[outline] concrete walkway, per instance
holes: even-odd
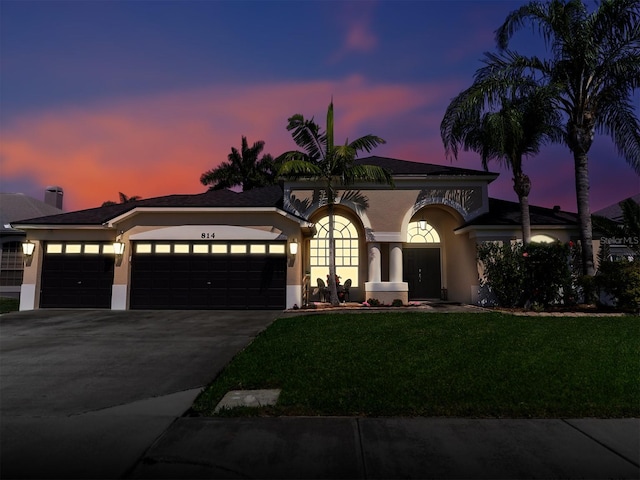
[[[133,478],[395,478],[488,479],[553,478],[572,479],[639,478],[640,423],[638,419],[511,420],[423,418],[356,418],[283,417],[275,418],[179,418],[148,451],[129,476]]]

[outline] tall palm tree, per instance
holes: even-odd
[[[602,0],[593,11],[589,12],[581,0],[551,0],[545,3],[531,2],[510,13],[496,32],[496,41],[501,51],[499,55],[486,54],[494,66],[479,75],[480,80],[485,76],[502,79],[505,84],[528,76],[553,94],[553,107],[564,115],[565,141],[574,157],[575,182],[582,251],[582,267],[584,275],[594,275],[594,262],[589,194],[588,155],[596,132],[608,135],[613,141],[619,153],[636,172],[640,174],[640,125],[632,100],[633,90],[640,88],[640,0]],[[525,56],[507,49],[513,33],[528,25],[543,35],[551,57],[546,59],[535,56]]]
[[[476,83],[453,99],[447,109],[441,124],[441,135],[447,155],[457,158],[459,148],[474,151],[481,155],[483,168],[488,171],[488,161],[494,160],[513,171],[513,186],[520,204],[523,241],[525,245],[531,241],[531,231],[528,198],[531,187],[530,177],[523,172],[522,157],[539,153],[540,146],[547,141],[559,141],[561,137],[560,119],[558,114],[549,107],[549,103],[542,90],[514,92],[511,98],[503,97],[492,102],[487,97],[486,84]],[[498,111],[492,111],[486,107],[500,108]]]
[[[213,191],[236,186],[241,186],[243,191],[247,191],[259,187],[275,184],[276,180],[277,168],[271,155],[266,154],[259,158],[260,154],[264,150],[265,141],[257,141],[249,148],[246,136],[242,136],[240,152],[233,146],[227,161],[212,169],[202,174],[200,180],[203,185],[210,185]]]
[[[291,132],[295,142],[303,151],[298,150],[285,152],[276,159],[276,163],[281,162],[280,175],[290,178],[304,178],[320,180],[323,184],[327,199],[329,218],[329,271],[330,279],[335,279],[334,207],[337,187],[352,184],[359,181],[393,185],[392,177],[385,169],[372,165],[354,165],[358,152],[364,151],[369,152],[378,145],[386,143],[382,138],[374,135],[367,135],[350,142],[346,140],[344,145],[334,145],[334,118],[333,101],[330,102],[327,114],[325,131],[312,119],[306,119],[300,114],[296,114],[288,119],[287,130]],[[329,281],[331,305],[339,305],[336,282]]]

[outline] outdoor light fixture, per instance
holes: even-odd
[[[298,244],[296,239],[294,238],[289,244],[289,250],[292,255],[296,255],[298,251]]]
[[[27,257],[31,257],[33,255],[35,248],[35,243],[34,243],[30,241],[26,241],[22,243],[22,249],[23,255]]]
[[[113,248],[115,255],[121,256],[124,253],[125,245],[123,242],[117,241],[113,243]]]
[[[423,219],[422,218],[419,222],[419,228],[422,230],[426,230],[427,226],[427,222]]]

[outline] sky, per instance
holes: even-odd
[[[471,84],[484,52],[495,51],[494,32],[510,12],[526,2],[512,0],[276,1],[151,0],[147,1],[26,1],[0,0],[0,192],[21,193],[43,200],[45,186],[56,185],[64,189],[64,210],[69,211],[100,206],[106,200],[119,201],[118,192],[145,197],[206,192],[199,175],[225,161],[232,147],[240,148],[242,135],[250,142],[265,141],[265,152],[274,156],[297,148],[286,128],[288,117],[298,113],[324,124],[329,103],[334,102],[336,143],[373,133],[387,141],[371,155],[482,170],[479,156],[465,151],[456,159],[447,158],[440,137],[440,123],[450,100]],[[565,146],[546,146],[537,156],[525,159],[524,166],[532,181],[530,204],[576,211],[572,154]],[[640,178],[616,152],[609,138],[597,136],[590,153],[591,204],[592,212],[640,192]],[[489,196],[517,202],[510,173],[496,163],[490,168],[501,176],[489,186]],[[514,36],[511,46],[522,53],[544,55],[544,43],[527,28]]]

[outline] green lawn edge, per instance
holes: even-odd
[[[199,415],[227,415],[428,416],[512,418],[576,418],[583,417],[620,418],[640,416],[640,316],[586,317],[528,317],[497,313],[453,313],[385,312],[366,314],[321,314],[279,318],[233,359],[230,363],[194,402],[192,413]],[[214,413],[215,407],[228,390],[282,389],[278,404],[270,407],[232,409]]]

